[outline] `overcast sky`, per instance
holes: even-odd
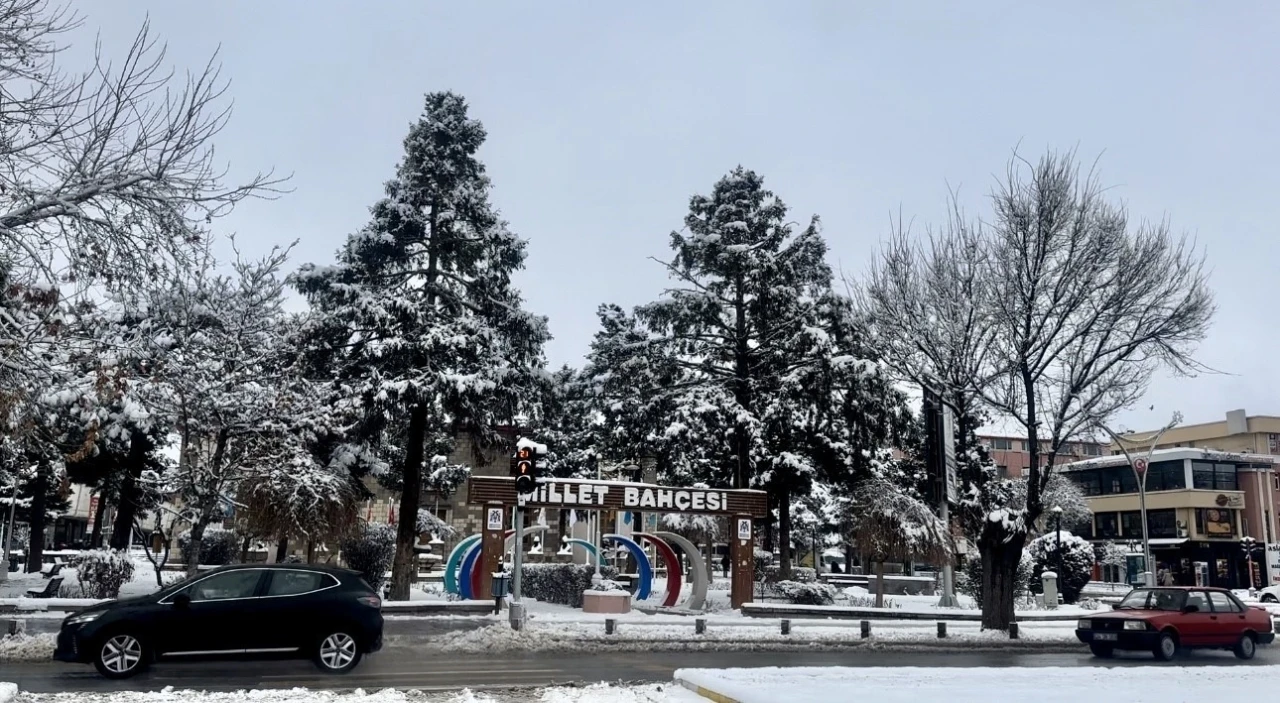
[[[959,186],[962,201],[975,215],[1015,144],[1033,157],[1047,148],[1077,148],[1089,160],[1101,154],[1102,178],[1138,219],[1168,217],[1175,228],[1195,234],[1207,253],[1221,310],[1200,359],[1230,375],[1157,380],[1141,407],[1119,418],[1132,429],[1154,428],[1180,409],[1190,422],[1219,420],[1230,409],[1280,415],[1275,267],[1280,260],[1280,191],[1276,77],[1280,62],[1280,4],[1270,0],[1228,2],[742,2],[474,2],[265,0],[76,2],[87,22],[66,62],[83,61],[99,31],[107,54],[119,56],[148,14],[178,68],[198,68],[218,46],[237,109],[217,148],[241,178],[261,167],[293,172],[295,192],[276,202],[249,203],[219,224],[255,253],[297,239],[296,261],[328,262],[346,235],[362,225],[402,152],[401,142],[427,91],[452,90],[464,95],[491,135],[481,154],[495,185],[493,199],[515,231],[531,241],[528,269],[519,279],[531,309],[549,316],[554,339],[547,350],[552,364],[580,363],[594,329],[598,303],[638,304],[660,295],[666,277],[650,256],[666,256],[669,231],[680,226],[690,194],[708,191],[719,177],[738,164],[758,170],[801,222],[820,214],[834,264],[855,275],[863,271],[897,209],[920,224],[940,221],[948,185]]]

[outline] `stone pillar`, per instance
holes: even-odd
[[[501,503],[487,503],[484,509],[484,529],[482,534],[481,555],[478,567],[481,571],[480,578],[480,592],[472,595],[476,600],[490,599],[492,591],[492,574],[500,570],[500,564],[504,549],[504,519],[507,512]],[[517,550],[520,545],[517,540]]]
[[[731,606],[736,609],[747,603],[752,602],[754,581],[754,544],[752,519],[748,516],[736,515],[731,518],[729,540],[731,566]]]

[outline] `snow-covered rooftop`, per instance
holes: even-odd
[[[1249,453],[1225,452],[1211,449],[1178,447],[1154,450],[1149,457],[1152,462],[1186,460],[1184,459],[1217,461],[1253,464],[1276,464],[1277,456]],[[1121,466],[1128,466],[1129,460],[1123,454],[1106,456],[1065,464],[1058,467],[1059,471],[1070,471]],[[1147,456],[1146,452],[1139,451],[1130,453],[1135,458]]]

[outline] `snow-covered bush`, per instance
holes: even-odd
[[[343,541],[340,545],[344,562],[350,568],[361,573],[365,581],[376,591],[380,591],[385,579],[386,572],[391,569],[395,554],[397,530],[394,526],[380,523],[368,523],[352,537]]]
[[[560,564],[527,564],[522,566],[521,575],[522,596],[532,598],[542,602],[558,604],[578,608],[582,606],[584,592],[596,588],[592,582],[594,571],[594,565]],[[617,575],[617,570],[610,566],[601,565],[600,572],[603,579],[610,580]],[[602,584],[598,590],[605,589]]]
[[[1045,571],[1058,572],[1058,588],[1064,603],[1075,603],[1079,598],[1081,592],[1091,579],[1095,558],[1094,550],[1091,544],[1079,536],[1063,531],[1061,535],[1061,572],[1058,571],[1058,533],[1050,532],[1032,541],[1027,547],[1026,553],[1032,561],[1032,572],[1030,576],[1030,591],[1038,594],[1044,592],[1041,576]]]
[[[136,567],[127,551],[98,549],[80,553],[72,559],[72,564],[76,569],[84,597],[99,599],[113,599],[118,598],[121,587],[132,579]]]
[[[848,607],[857,608],[872,608],[876,607],[876,599],[873,595],[858,594],[847,596],[847,603]],[[902,605],[887,597],[883,599],[883,608],[898,609]]]
[[[833,587],[816,583],[805,583],[794,581],[778,581],[770,586],[771,590],[778,596],[787,600],[792,605],[833,605],[837,591]]]
[[[757,582],[766,580],[766,571],[773,563],[773,555],[757,547],[754,551],[754,563],[753,580]]]
[[[956,579],[956,588],[959,592],[972,597],[976,602],[981,602],[982,596],[982,565],[978,555],[971,556],[963,569],[958,573]],[[1024,551],[1015,577],[1016,591],[1020,593],[1028,589],[1031,581],[1033,564],[1029,554]]]
[[[223,529],[219,527],[209,526],[204,531],[199,548],[199,564],[218,566],[230,564],[239,552],[240,547],[238,534],[234,531]],[[178,539],[179,548],[185,557],[189,552],[191,539],[189,530],[181,534]]]

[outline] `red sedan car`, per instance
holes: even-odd
[[[1134,650],[1151,651],[1158,660],[1169,661],[1181,649],[1204,648],[1230,649],[1239,659],[1253,659],[1258,644],[1271,644],[1275,637],[1271,614],[1261,606],[1246,606],[1226,589],[1198,588],[1142,588],[1131,591],[1108,615],[1079,620],[1076,631],[1078,639],[1089,646],[1095,656],[1108,658],[1117,650]]]

